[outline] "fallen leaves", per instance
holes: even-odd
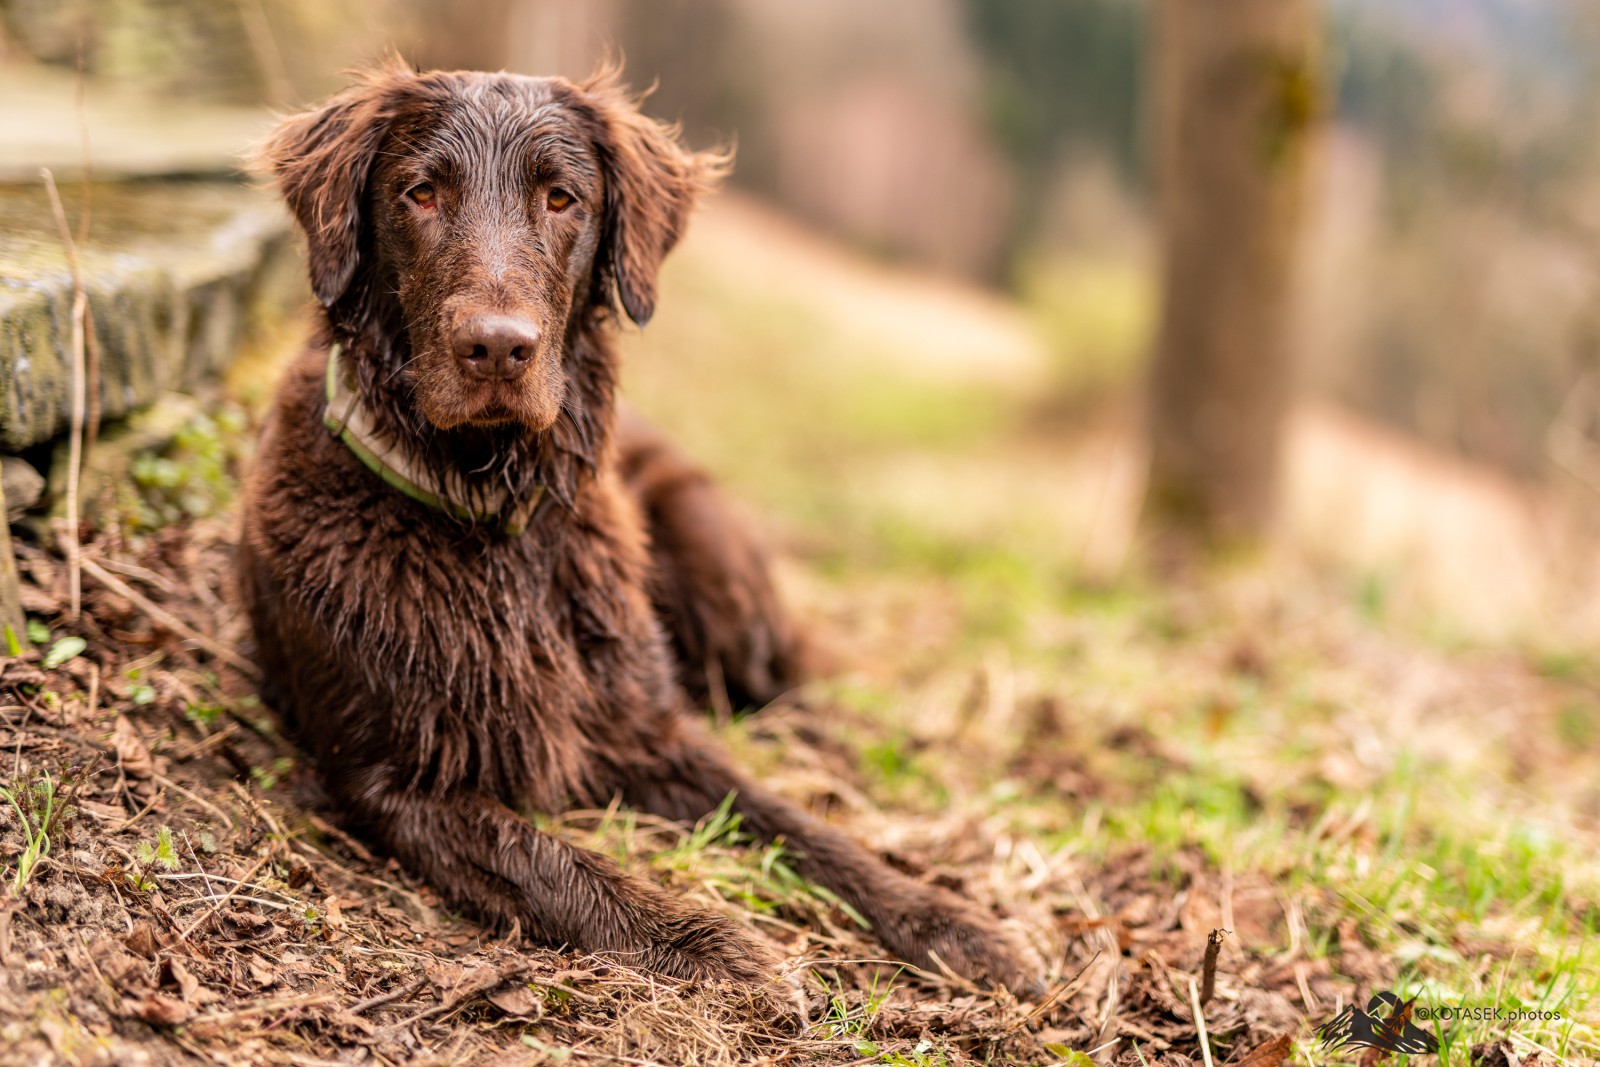
[[[1288,1057],[1292,1048],[1293,1040],[1291,1034],[1284,1033],[1270,1039],[1225,1062],[1230,1067],[1279,1067]]]
[[[189,1006],[180,1000],[160,993],[148,995],[138,1006],[134,1013],[136,1017],[156,1025],[175,1026],[188,1020],[191,1014]]]
[[[119,764],[128,777],[136,779],[150,779],[155,773],[155,763],[148,747],[127,716],[119,715],[114,721],[111,743]]]

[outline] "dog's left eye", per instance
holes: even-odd
[[[566,190],[558,188],[553,188],[548,192],[547,202],[548,208],[551,212],[558,213],[566,209],[573,203],[575,198]]]
[[[436,199],[436,191],[430,183],[422,183],[410,189],[406,195],[415,203],[423,207],[431,207]]]

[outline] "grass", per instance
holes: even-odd
[[[22,848],[10,881],[12,895],[20,898],[29,883],[48,860],[53,839],[75,818],[76,812],[64,795],[57,779],[42,771],[13,783],[10,788],[0,786],[0,798],[6,801],[16,818],[22,839]]]
[[[848,741],[869,795],[906,811],[966,810],[992,828],[1031,836],[1049,853],[1101,863],[1130,848],[1150,849],[1159,866],[1194,850],[1237,879],[1257,875],[1299,903],[1305,929],[1269,924],[1281,952],[1298,936],[1328,954],[1346,923],[1395,969],[1396,991],[1433,1007],[1487,1004],[1562,1012],[1562,1021],[1466,1019],[1440,1024],[1442,1063],[1464,1063],[1469,1045],[1513,1032],[1564,1057],[1597,1055],[1600,1021],[1600,871],[1593,863],[1600,768],[1591,740],[1600,733],[1593,656],[1448,643],[1392,617],[1380,575],[1355,580],[1293,561],[1171,588],[1132,566],[1110,582],[1085,570],[1075,544],[1093,486],[1070,480],[1073,428],[1040,424],[1034,398],[900,373],[848,331],[689,252],[669,273],[661,316],[632,362],[631,394],[766,514],[812,564],[801,591],[853,635],[855,672],[825,687],[826,697],[854,710]],[[1148,329],[1148,304],[1122,267],[1075,263],[1037,281],[1073,297],[1055,302],[1049,335],[1082,341],[1087,387],[1115,381]],[[1041,449],[1058,451],[1060,481],[1018,486],[1016,469]],[[1063,708],[1042,732],[1026,720],[1041,700]],[[779,770],[770,751],[751,738],[741,755]],[[1091,796],[1056,788],[1055,780],[1086,785]],[[834,1011],[830,1025],[845,1026],[856,1007]]]

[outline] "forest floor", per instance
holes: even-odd
[[[234,479],[273,358],[245,360],[231,387],[238,405],[196,422],[161,456],[147,456],[85,551],[82,617],[68,622],[69,571],[57,555],[20,546],[34,648],[0,666],[0,783],[19,800],[0,808],[0,1064],[332,1063],[821,1064],[1317,1065],[1379,1058],[1319,1041],[1315,1028],[1380,991],[1416,998],[1412,1022],[1437,1038],[1441,1063],[1528,1067],[1590,1063],[1600,1054],[1600,656],[1558,629],[1484,637],[1412,602],[1391,570],[1351,570],[1295,550],[1175,581],[1141,564],[1119,472],[1136,467],[1117,408],[1063,409],[1056,370],[1024,311],[996,299],[866,264],[732,200],[711,210],[668,269],[658,321],[628,340],[628,394],[722,476],[785,551],[780,577],[831,669],[794,697],[721,727],[742,762],[920,877],[942,881],[994,909],[1045,959],[1047,995],[1021,1002],[894,965],[836,901],[794,876],[780,848],[750,848],[727,817],[688,830],[616,811],[566,813],[547,826],[744,923],[783,953],[809,990],[812,1026],[788,1035],[731,990],[680,984],[600,961],[491,938],[398,868],[339,831],[303,764],[254,695],[242,623],[230,601]],[[1195,1019],[1210,934],[1221,931],[1210,996]]]

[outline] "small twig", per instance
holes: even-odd
[[[11,946],[11,931],[12,917],[24,906],[20,900],[8,899],[0,902],[0,968],[4,968],[4,972],[0,974],[0,982],[4,981],[3,975],[12,973]]]
[[[156,880],[163,882],[180,882],[201,879],[205,880],[211,892],[217,891],[209,884],[213,881],[231,885],[244,886],[248,884],[260,892],[269,892],[292,904],[300,904],[300,899],[255,883],[245,883],[238,879],[216,874],[178,872],[180,873],[163,873],[155,875]]]
[[[96,990],[103,1002],[115,1002],[115,988],[106,977],[97,963],[89,946],[86,934],[80,929],[77,933],[78,943],[83,953],[83,958],[93,972],[97,981]]]
[[[186,743],[184,747],[173,750],[174,758],[181,762],[189,761],[201,753],[231,739],[239,729],[237,722],[230,722],[224,728],[193,742]]]
[[[134,814],[120,821],[113,829],[117,832],[128,829],[152,811],[166,795],[158,788],[147,803]]]
[[[1216,973],[1220,948],[1231,930],[1213,929],[1208,936],[1207,945],[1204,954],[1199,996],[1199,1003],[1203,1005],[1209,1002],[1214,993]]]
[[[376,859],[363,843],[353,837],[339,827],[329,822],[314,812],[309,812],[306,819],[316,831],[331,838],[348,849],[361,861],[368,864],[376,863]],[[324,856],[322,852],[317,852],[318,856]]]
[[[87,721],[93,721],[97,712],[101,675],[100,664],[91,662],[90,666],[91,672],[90,684],[87,696],[87,713],[85,717]]]
[[[87,82],[85,74],[85,56],[83,43],[80,38],[75,63],[75,108],[83,157],[82,198],[76,243],[80,247],[87,246],[92,216],[94,162],[86,108]],[[97,440],[101,418],[100,373],[100,352],[94,326],[93,308],[85,308],[86,393],[87,398],[84,446],[85,454],[92,451]]]
[[[1299,992],[1308,1015],[1315,1015],[1319,1013],[1320,1003],[1311,990],[1307,978],[1307,969],[1304,961],[1297,961],[1294,965],[1294,974]]]
[[[1118,964],[1118,957],[1112,957],[1112,966],[1106,988],[1103,1014],[1094,1041],[1105,1042],[1114,1037],[1118,1025],[1117,1012],[1120,1002],[1120,970]]]
[[[180,597],[186,595],[175,583],[158,573],[136,564],[99,555],[97,562],[103,567],[124,577],[135,579],[153,587],[166,594]]]
[[[256,666],[232,649],[198,632],[99,565],[93,558],[84,557],[81,561],[82,569],[112,592],[127,599],[150,619],[238,670],[252,681],[259,680],[261,674]]]
[[[1192,978],[1189,983],[1192,1004],[1205,1067],[1214,1067],[1205,1020],[1197,986]]]
[[[203,1023],[212,1023],[255,1015],[279,1010],[318,1006],[336,1001],[336,994],[316,994],[309,997],[284,999],[235,1010],[216,1012],[198,1016],[188,1021],[187,1025],[191,1027]]]
[[[215,902],[212,908],[202,914],[181,931],[179,936],[181,940],[187,941],[194,930],[220,912],[221,907],[227,903],[256,873],[267,862],[268,856],[261,856],[236,885],[221,898]]]
[[[208,893],[215,896],[217,891],[212,884],[210,876],[206,872],[198,854],[188,836],[185,830],[182,835],[185,843],[189,850],[199,872],[206,885]],[[163,877],[158,875],[158,879]]]
[[[428,980],[425,976],[408,984],[359,1002],[346,1009],[352,1014],[357,1015],[372,1009],[409,996],[417,991],[427,984]]]
[[[947,962],[942,959],[936,951],[929,949],[927,954],[939,969],[940,974],[947,982],[968,993],[981,995],[984,991],[974,983],[953,970]]]
[[[256,817],[266,823],[270,831],[287,846],[289,836],[263,803],[251,794],[248,789],[235,780],[229,783],[230,788]]]
[[[69,620],[77,621],[81,608],[80,514],[78,495],[82,461],[86,400],[86,367],[85,340],[87,301],[76,246],[53,175],[47,167],[41,171],[71,273],[73,292],[71,319],[71,423],[66,494],[67,527],[65,543],[69,572]]]
[[[1040,1017],[1066,994],[1102,954],[1100,950],[1096,950],[1093,956],[1069,978],[1059,984],[1056,989],[1025,1017],[1010,1028],[1008,1034],[1030,1024]]]
[[[238,895],[235,888],[222,897],[208,896],[197,896],[185,898],[176,902],[173,906],[173,910],[189,904],[211,902],[218,906],[234,899],[282,911],[293,910],[301,905],[297,903],[284,903],[250,895]]]
[[[25,705],[26,709],[20,723],[16,728],[17,741],[14,760],[13,779],[20,777],[22,770],[22,749],[27,727],[32,716],[34,708],[31,702]]]
[[[234,820],[229,814],[200,795],[188,789],[157,772],[151,776],[151,780],[161,787],[173,790],[203,808],[220,818],[231,832],[234,827]]]
[[[402,1020],[390,1024],[378,1030],[376,1035],[386,1035],[407,1029],[417,1023],[451,1010],[460,1005],[450,1004],[440,1004],[424,1009]]]

